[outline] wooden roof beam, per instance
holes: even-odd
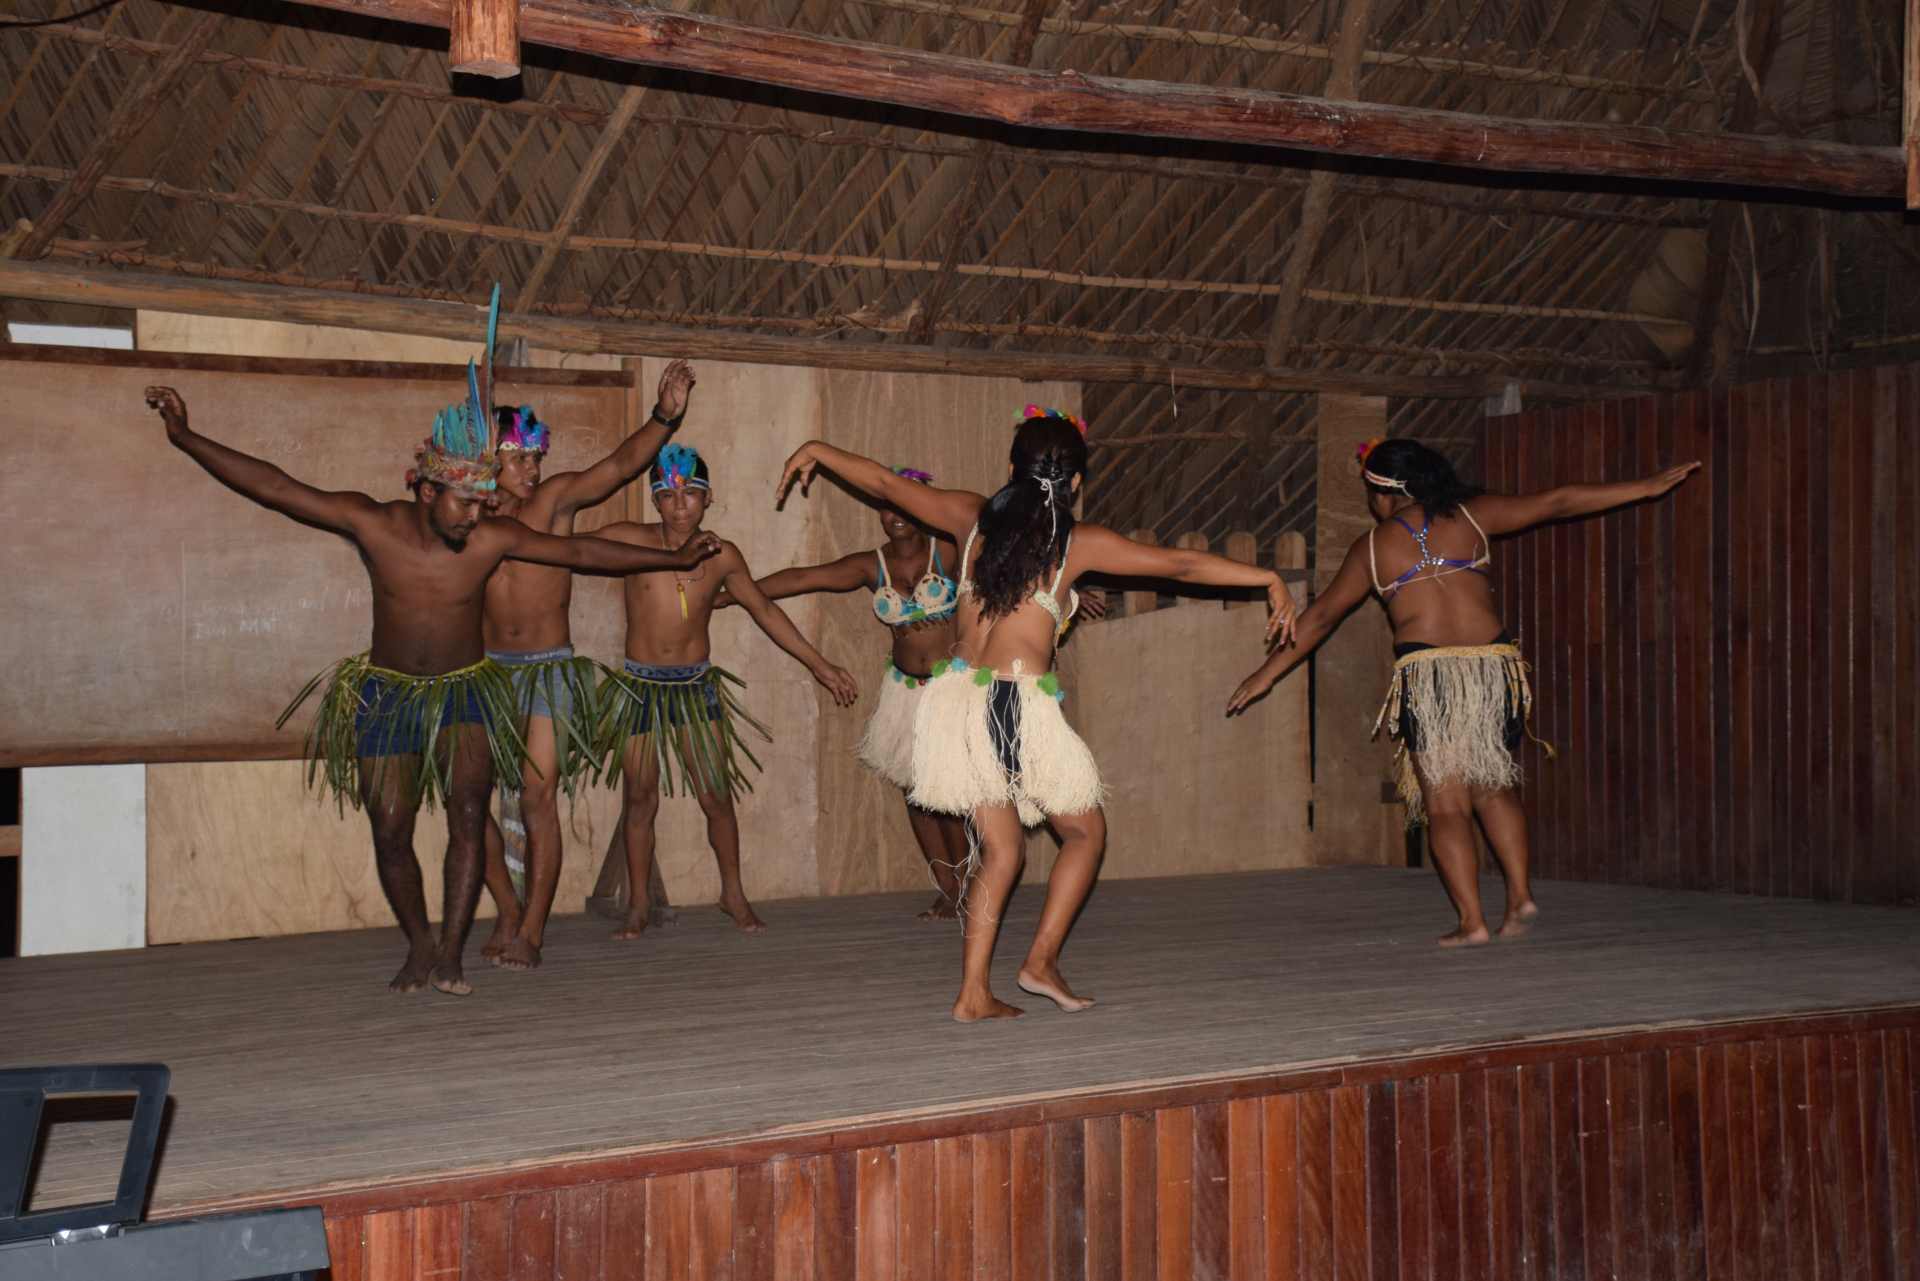
[[[692,358],[887,372],[942,373],[1042,381],[1133,382],[1242,391],[1321,391],[1468,399],[1490,394],[1509,381],[1501,376],[1418,377],[1220,368],[1117,356],[940,348],[918,344],[829,341],[748,333],[719,333],[667,325],[510,313],[501,317],[499,335],[558,350],[634,355],[672,353]],[[486,313],[479,305],[257,284],[239,281],[82,268],[38,262],[0,261],[0,296],[338,326],[476,341],[483,337]],[[1522,383],[1530,396],[1550,396],[1565,389]],[[1589,394],[1606,394],[1607,389],[1587,388]]]
[[[1379,104],[1348,103],[1274,92],[1044,72],[870,43],[840,40],[603,0],[523,0],[522,39],[618,61],[699,73],[1032,128],[1205,140],[1504,172],[1568,173],[1591,177],[1801,190],[1851,198],[1900,199],[1905,193],[1906,159],[1899,147],[1860,147],[1818,141],[1509,118]],[[448,0],[299,0],[310,6],[443,28],[448,22]]]

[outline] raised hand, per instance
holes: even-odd
[[[808,442],[795,451],[786,462],[776,489],[776,510],[782,506],[794,482],[799,481],[804,497],[819,464],[812,454],[812,442]]]
[[[1647,478],[1644,483],[1650,498],[1663,496],[1681,484],[1702,465],[1696,460],[1674,466]]]
[[[831,693],[836,704],[841,707],[851,707],[858,699],[858,683],[848,671],[828,662],[813,672],[817,681]]]
[[[676,359],[668,364],[663,372],[658,385],[656,398],[658,413],[662,420],[670,423],[684,414],[693,388],[697,381],[689,364],[683,359]]]
[[[174,388],[162,386],[148,386],[145,391],[146,405],[160,414],[171,438],[177,436],[188,429],[188,413],[184,400]]]
[[[700,531],[677,551],[676,569],[692,569],[721,550],[721,540],[711,532]]]

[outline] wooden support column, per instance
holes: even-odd
[[[1392,667],[1392,636],[1384,610],[1371,600],[1361,605],[1319,649],[1314,658],[1314,802],[1315,862],[1323,864],[1403,864],[1405,856],[1404,811],[1398,803],[1384,803],[1392,756],[1390,744],[1369,737]],[[1317,408],[1318,478],[1314,576],[1316,595],[1331,582],[1352,544],[1373,526],[1353,461],[1358,444],[1387,432],[1386,398],[1320,395]]]
[[[449,21],[451,71],[497,79],[512,78],[520,73],[520,0],[452,0]]]
[[[1903,101],[1903,137],[1907,167],[1906,204],[1909,209],[1920,209],[1920,0],[1907,0],[1904,34]]]
[[[181,41],[150,69],[144,80],[120,100],[69,180],[54,196],[18,247],[15,256],[27,260],[42,258],[73,213],[84,205],[115,160],[141,129],[151,122],[159,104],[189,66],[194,66],[217,30],[229,19],[216,11],[197,14]]]
[[[1281,280],[1282,291],[1274,306],[1264,358],[1268,367],[1281,367],[1292,345],[1296,319],[1306,280],[1315,261],[1327,224],[1336,181],[1334,172],[1323,167],[1312,172],[1301,206],[1300,219]],[[1353,100],[1358,98],[1358,83],[1370,20],[1371,0],[1347,0],[1323,96],[1337,100]]]
[[[1695,383],[1720,378],[1731,365],[1731,335],[1722,343],[1721,319],[1738,208],[1734,202],[1719,199],[1714,205],[1707,233],[1706,263],[1694,319],[1693,344],[1687,362],[1688,381]],[[1757,0],[1745,40],[1746,56],[1753,66],[1755,82],[1763,84],[1776,42],[1778,0]],[[1734,134],[1751,127],[1759,107],[1753,86],[1743,80],[1736,92],[1728,127]]]

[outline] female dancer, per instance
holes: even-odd
[[[877,550],[857,552],[827,563],[781,570],[759,580],[758,586],[770,601],[817,592],[872,591],[874,616],[891,631],[892,650],[876,705],[858,749],[861,762],[906,794],[910,789],[914,714],[935,663],[950,656],[957,633],[954,621],[958,586],[949,571],[959,556],[956,545],[943,535],[929,535],[895,507],[880,507],[879,520],[886,542]],[[961,869],[965,866],[968,848],[963,819],[922,808],[907,800],[909,823],[937,887],[935,903],[919,914],[921,920],[955,918]],[[934,478],[925,472],[896,466],[893,474],[911,482],[929,486]],[[716,604],[732,604],[724,590]]]
[[[915,716],[911,801],[928,809],[970,817],[982,851],[968,860],[962,986],[952,1012],[959,1021],[1018,1016],[1022,1011],[993,997],[988,973],[999,921],[1023,859],[1023,827],[1049,821],[1062,842],[1031,948],[1018,974],[1019,986],[1073,1012],[1093,1004],[1070,990],[1057,961],[1069,927],[1090,890],[1106,845],[1100,776],[1090,753],[1059,711],[1060,687],[1051,669],[1054,649],[1078,602],[1071,586],[1086,573],[1169,579],[1183,583],[1266,589],[1273,612],[1266,630],[1270,641],[1292,635],[1293,602],[1275,573],[1201,552],[1141,546],[1101,526],[1077,523],[1072,510],[1088,459],[1083,423],[1064,414],[1030,405],[1011,446],[1009,482],[993,495],[935,488],[905,479],[881,464],[814,440],[788,459],[776,494],[782,501],[795,478],[806,484],[819,467],[932,528],[951,534],[960,545],[956,657],[936,664]]]
[[[1312,652],[1371,590],[1382,598],[1394,633],[1396,665],[1379,721],[1399,743],[1395,769],[1410,825],[1427,824],[1436,867],[1459,915],[1458,928],[1439,939],[1442,946],[1479,945],[1491,939],[1481,908],[1472,824],[1478,814],[1508,884],[1502,938],[1520,934],[1539,913],[1530,893],[1525,815],[1515,791],[1522,775],[1513,755],[1527,727],[1533,697],[1519,649],[1499,622],[1488,577],[1491,538],[1550,521],[1584,517],[1667,494],[1700,465],[1690,462],[1637,481],[1565,487],[1528,495],[1483,495],[1462,482],[1444,456],[1412,440],[1396,439],[1361,446],[1362,479],[1376,526],[1353,544],[1332,583],[1301,615],[1295,643],[1278,649],[1233,692],[1226,713],[1236,715]]]

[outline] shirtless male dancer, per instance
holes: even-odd
[[[821,657],[779,606],[766,599],[736,545],[720,539],[718,553],[690,570],[662,576],[634,575],[625,578],[626,663],[602,691],[601,736],[596,748],[606,774],[618,759],[624,786],[624,822],[630,896],[626,921],[615,938],[638,938],[648,925],[648,896],[655,851],[654,824],[663,788],[671,795],[675,779],[698,797],[721,878],[720,906],[744,932],[764,930],[742,886],[735,793],[747,788],[736,752],[754,759],[737,737],[738,721],[750,724],[764,737],[767,732],[743,712],[728,685],[739,681],[710,662],[710,620],[722,586],[773,642],[803,664],[841,707],[852,705],[859,691],[852,675]],[[651,472],[652,497],[662,520],[657,524],[615,523],[596,531],[599,536],[663,553],[698,541],[712,493],[708,466],[693,449],[675,442],[662,450]]]
[[[500,827],[489,814],[487,825],[486,884],[497,908],[496,927],[481,952],[496,965],[518,971],[539,966],[544,935],[563,861],[557,791],[564,786],[571,796],[577,779],[590,763],[595,663],[574,655],[570,630],[572,572],[548,565],[508,560],[487,582],[483,627],[487,655],[510,670],[524,722],[528,764],[518,788],[527,842],[526,901],[522,904],[509,874]],[[648,468],[662,444],[682,420],[695,379],[686,361],[675,360],[663,371],[649,420],[611,453],[584,470],[542,476],[551,433],[530,406],[496,408],[499,500],[491,516],[515,520],[544,534],[571,535],[578,511],[600,504]]]
[[[275,511],[344,536],[353,543],[369,573],[374,609],[369,653],[346,660],[307,688],[310,693],[326,682],[312,744],[325,753],[326,779],[342,799],[367,809],[382,889],[409,942],[409,956],[388,987],[395,992],[469,993],[461,955],[480,891],[484,818],[498,759],[518,767],[523,758],[515,728],[496,713],[510,695],[503,671],[484,658],[481,623],[485,584],[509,557],[605,574],[692,568],[720,549],[714,538],[685,540],[671,550],[537,532],[512,519],[482,520],[497,464],[487,449],[458,450],[439,424],[408,477],[411,499],[382,502],[360,492],[319,490],[268,463],[220,444],[190,429],[186,402],[172,387],[149,387],[145,400],[164,420],[170,442],[233,490]],[[443,919],[437,940],[431,926],[412,838],[419,804],[438,796],[446,805],[449,835],[445,866]]]

